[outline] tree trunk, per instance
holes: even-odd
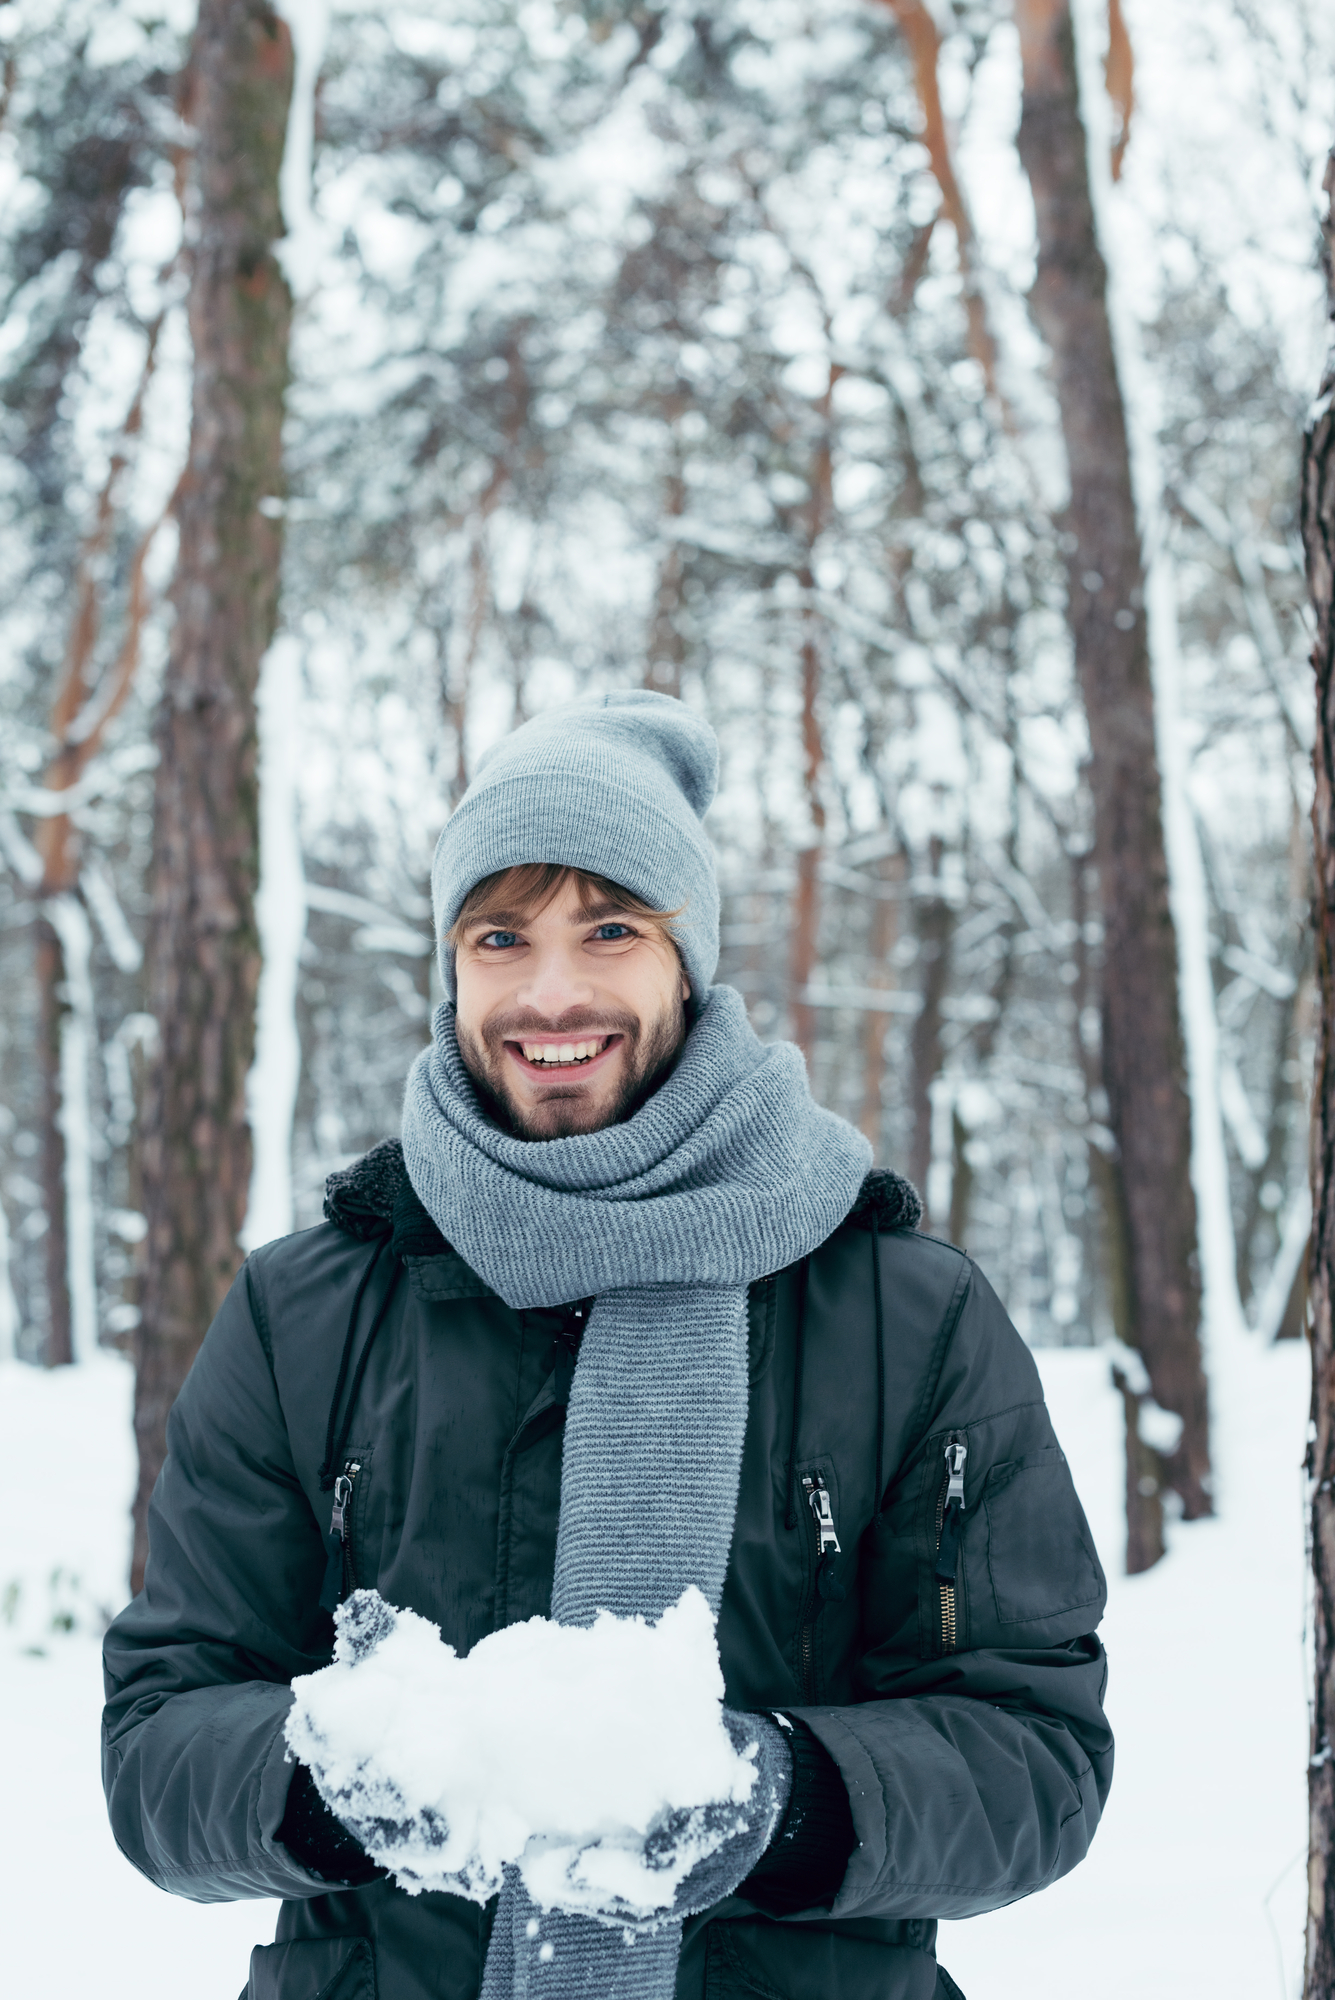
[[[910,1088],[912,1135],[909,1156],[909,1177],[927,1202],[929,1176],[932,1159],[932,1121],[931,1088],[942,1067],[942,1007],[949,975],[954,912],[949,901],[939,891],[945,844],[937,837],[932,839],[928,856],[933,888],[920,902],[916,915],[919,949],[921,1007],[913,1022],[910,1040]],[[946,1218],[932,1214],[927,1206],[927,1222],[933,1226],[944,1226]]]
[[[42,1132],[41,1175],[47,1229],[44,1244],[48,1317],[45,1359],[48,1366],[69,1365],[74,1359],[67,1204],[67,1158],[63,1116],[62,1051],[69,1024],[65,960],[60,936],[50,914],[54,899],[74,893],[78,882],[81,841],[69,814],[55,813],[40,820],[35,842],[43,864],[35,944],[35,965],[39,995],[39,1063],[41,1075]],[[69,742],[70,729],[89,694],[88,675],[98,627],[98,600],[91,561],[104,552],[110,521],[111,481],[104,489],[96,530],[83,550],[76,590],[76,608],[63,670],[52,707],[51,728],[57,747],[44,775],[46,788],[59,793],[76,783],[86,763],[83,745]]]
[[[687,648],[682,628],[683,593],[685,566],[682,544],[675,531],[686,511],[688,491],[679,453],[674,453],[674,462],[666,481],[663,512],[671,534],[661,559],[650,626],[644,686],[680,699]]]
[[[74,611],[62,667],[51,705],[50,730],[56,747],[44,773],[44,788],[57,794],[75,787],[101,748],[107,728],[124,703],[134,679],[147,604],[144,565],[161,520],[154,522],[135,550],[129,566],[125,629],[116,657],[100,679],[94,669],[102,622],[102,577],[114,527],[118,490],[133,443],[142,431],[144,404],[155,366],[160,320],[150,330],[139,383],[108,468],[92,526],[82,545],[75,578]],[[82,860],[82,838],[68,812],[54,812],[39,819],[34,842],[42,863],[35,945],[35,967],[39,998],[38,1060],[41,1079],[42,1131],[41,1175],[47,1230],[44,1244],[48,1318],[45,1360],[50,1367],[74,1361],[62,1055],[69,1024],[65,953],[54,916],[60,899],[77,894]]]
[[[996,349],[978,280],[976,243],[971,217],[956,175],[940,95],[938,68],[941,36],[934,14],[924,0],[886,0],[908,45],[923,122],[922,141],[941,195],[941,211],[955,232],[970,352],[981,366],[989,393],[997,394]],[[916,266],[907,289],[909,298],[926,264],[932,224],[926,224],[912,262]]]
[[[244,1094],[254,1046],[254,1008],[260,961],[254,905],[258,871],[256,690],[259,666],[276,626],[281,538],[264,498],[282,493],[281,433],[292,305],[272,247],[281,232],[278,187],[292,77],[291,35],[265,0],[201,0],[188,77],[188,113],[195,127],[190,318],[194,363],[191,447],[177,506],[180,534],[172,646],[158,719],[148,999],[161,1038],[147,1091],[141,1152],[148,1253],[138,1342],[135,1424],[139,1455],[132,1585],[142,1582],[148,1501],[164,1457],[166,1418],[205,1331],[237,1269],[252,1157]]]
[[[39,997],[38,1059],[41,1083],[41,1188],[47,1227],[43,1243],[48,1312],[44,1359],[48,1367],[68,1365],[74,1360],[70,1292],[68,1280],[68,1240],[65,1175],[66,1159],[62,1118],[61,1053],[67,1010],[63,997],[63,956],[57,932],[44,914],[36,922],[35,966]]]
[[[804,636],[801,649],[802,705],[801,723],[806,800],[812,833],[811,843],[798,852],[790,966],[793,1037],[811,1066],[816,1038],[816,1010],[804,997],[817,962],[819,926],[819,873],[826,817],[821,791],[824,753],[818,710],[821,676],[821,646],[813,614],[804,612]],[[802,579],[807,588],[813,587],[809,572]]]
[[[1301,488],[1302,527],[1316,630],[1313,655],[1316,682],[1317,722],[1314,751],[1314,924],[1320,1001],[1312,1135],[1313,1226],[1310,1269],[1313,1434],[1308,1454],[1313,1582],[1314,1671],[1309,1792],[1310,1820],[1309,1893],[1304,2000],[1328,2000],[1335,1986],[1335,1747],[1331,1741],[1335,1720],[1335,268],[1335,216],[1326,216],[1326,262],[1332,337],[1319,396],[1305,442]],[[1331,153],[1323,185],[1335,210],[1335,154]]]
[[[1113,1384],[1123,1399],[1125,1443],[1125,1501],[1127,1525],[1126,1564],[1127,1574],[1141,1574],[1154,1566],[1165,1553],[1161,1457],[1140,1434],[1140,1410],[1146,1398],[1133,1387],[1126,1374],[1115,1364],[1112,1371]]]
[[[801,675],[801,730],[805,797],[812,838],[798,854],[790,955],[793,1037],[811,1067],[816,1045],[816,1010],[803,997],[818,961],[820,918],[819,871],[823,854],[826,819],[823,791],[825,754],[820,715],[824,638],[823,625],[812,601],[815,590],[814,560],[816,549],[827,524],[832,504],[833,450],[833,392],[844,368],[831,362],[826,388],[814,406],[820,427],[813,457],[809,502],[805,511],[805,553],[797,578],[807,600],[802,614]]]
[[[949,1219],[947,1233],[949,1241],[963,1249],[967,1249],[967,1237],[974,1178],[973,1168],[968,1156],[969,1132],[957,1109],[952,1108],[951,1121],[952,1145],[952,1171]]]
[[[897,941],[903,870],[902,853],[898,851],[876,865],[875,873],[880,892],[875,896],[869,915],[869,942],[866,984],[873,989],[890,990],[895,984],[888,961]],[[870,1007],[863,1012],[861,1039],[863,1089],[860,1128],[879,1157],[881,1151],[884,1104],[885,1043],[888,1023],[886,1015]]]
[[[1085,1030],[1087,1015],[1099,1013],[1095,1006],[1096,975],[1092,967],[1087,930],[1091,870],[1084,852],[1072,856],[1072,908],[1075,925],[1074,1049],[1084,1080],[1089,1133],[1087,1160],[1095,1216],[1094,1243],[1115,1339],[1130,1347],[1134,1343],[1133,1282],[1127,1216],[1119,1159],[1094,1109],[1102,1084],[1102,1035],[1095,1044]],[[1153,1566],[1165,1554],[1162,1463],[1139,1433],[1140,1397],[1131,1389],[1123,1370],[1114,1364],[1111,1377],[1124,1403],[1126,1452],[1125,1490],[1127,1574],[1138,1574]]]
[[[1146,1362],[1156,1401],[1183,1418],[1182,1442],[1163,1468],[1189,1520],[1211,1512],[1207,1390],[1200,1350],[1196,1204],[1190,1175],[1191,1113],[1185,1078],[1176,942],[1169,901],[1145,607],[1145,572],[1133,493],[1127,427],[1108,316],[1106,268],[1097,241],[1068,0],[1015,0],[1024,75],[1018,145],[1037,209],[1038,269],[1031,304],[1049,345],[1070,471],[1068,612],[1090,735],[1096,859],[1104,933],[1103,1080],[1119,1155],[1131,1272],[1130,1331]]]

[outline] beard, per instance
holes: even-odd
[[[628,1120],[659,1087],[674,1066],[685,1038],[685,1007],[680,998],[647,1023],[632,1014],[575,1008],[556,1020],[545,1020],[528,1008],[495,1015],[483,1022],[478,1035],[455,1020],[459,1050],[486,1113],[503,1129],[524,1140],[547,1140],[590,1133]],[[560,1035],[564,1038],[620,1035],[623,1054],[617,1081],[609,1091],[600,1077],[583,1083],[577,1069],[542,1086],[536,1103],[522,1099],[510,1074],[505,1042],[521,1040],[527,1034]]]

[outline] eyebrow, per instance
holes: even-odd
[[[476,930],[518,930],[535,914],[532,910],[526,913],[501,909],[482,914],[470,921],[467,927],[470,933]],[[621,903],[612,899],[604,899],[592,905],[579,909],[567,919],[572,926],[605,921],[610,917],[618,916],[630,919],[635,915]]]

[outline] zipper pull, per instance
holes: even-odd
[[[337,1538],[341,1549],[346,1543],[346,1512],[353,1490],[353,1478],[346,1473],[337,1478],[334,1485],[334,1502],[331,1518],[330,1535]]]
[[[964,1473],[968,1455],[968,1446],[962,1439],[950,1438],[943,1448],[948,1478],[934,1574],[939,1582],[953,1586],[956,1581],[965,1502]]]
[[[842,1600],[846,1593],[835,1572],[834,1563],[841,1550],[836,1530],[830,1495],[822,1474],[803,1476],[802,1484],[816,1525],[818,1540],[817,1592],[824,1599]]]
[[[360,1469],[360,1464],[351,1463],[345,1473],[339,1475],[334,1483],[331,1519],[326,1541],[328,1554],[325,1574],[319,1600],[320,1607],[332,1614],[341,1599],[344,1557],[348,1536],[347,1514],[353,1492],[355,1478]]]
[[[554,1379],[553,1394],[555,1403],[562,1407],[568,1407],[577,1357],[577,1347],[567,1332],[561,1332],[554,1338],[551,1358]]]
[[[568,1407],[576,1364],[591,1305],[591,1301],[582,1301],[566,1309],[566,1324],[555,1334],[550,1362],[554,1375],[553,1398],[559,1406]]]
[[[803,1476],[802,1484],[817,1527],[819,1552],[823,1556],[831,1547],[836,1555],[842,1552],[836,1531],[829,1492],[822,1475]]]

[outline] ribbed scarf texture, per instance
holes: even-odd
[[[432,1043],[409,1072],[402,1131],[405,1162],[416,1194],[452,1247],[515,1310],[594,1298],[573,1381],[567,1415],[551,1617],[584,1626],[601,1610],[655,1618],[694,1583],[718,1615],[733,1531],[747,1410],[746,1293],[749,1284],[806,1256],[828,1237],[850,1210],[872,1158],[863,1135],[811,1099],[802,1054],[789,1044],[761,1045],[733,988],[712,987],[667,1082],[627,1122],[589,1135],[530,1143],[504,1132],[484,1113],[457,1046],[452,1004],[437,1010]],[[489,2000],[671,2000],[681,1939],[679,1921],[638,1937],[585,1916],[534,1910],[514,1869],[501,1894],[482,1990]]]

